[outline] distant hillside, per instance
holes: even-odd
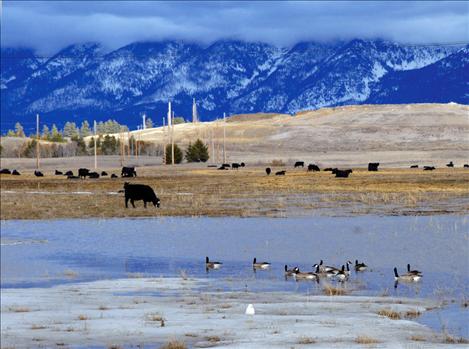
[[[175,41],[135,43],[107,53],[97,44],[92,43],[69,46],[50,58],[39,57],[27,49],[1,48],[1,121],[2,131],[13,126],[15,121],[23,122],[27,131],[34,127],[34,114],[40,113],[45,123],[63,125],[64,121],[100,120],[113,118],[134,128],[141,120],[143,111],[157,124],[161,124],[167,110],[167,100],[171,99],[177,115],[190,118],[192,98],[197,98],[201,120],[212,120],[225,112],[231,114],[264,112],[292,114],[301,110],[344,105],[402,103],[440,103],[455,102],[469,105],[468,84],[468,48],[463,46],[413,46],[378,40],[354,40],[327,44],[311,42],[300,43],[290,48],[280,48],[262,43],[249,43],[238,41],[218,41],[207,47]]]

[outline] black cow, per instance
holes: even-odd
[[[121,173],[121,177],[137,177],[137,174],[135,170],[135,167],[123,167]]]
[[[334,172],[332,171],[337,170],[337,168],[326,168],[322,171],[327,171]]]
[[[224,167],[228,167],[229,169],[230,166],[231,165],[226,163],[221,165]]]
[[[55,175],[63,175],[63,172],[56,170],[55,171]]]
[[[416,165],[411,165],[410,168],[417,168],[420,166]]]
[[[79,169],[78,170],[78,175],[79,177],[84,179],[89,175],[90,171],[89,169],[85,168],[81,168]]]
[[[271,167],[270,169],[269,167],[265,169],[266,174],[269,175],[271,174]]]
[[[11,174],[11,171],[8,169],[1,169],[0,172],[0,174]]]
[[[108,173],[104,171],[102,171],[101,174],[101,176],[108,176]]]
[[[469,164],[465,164],[464,163],[463,168],[469,168]]]
[[[118,176],[117,175],[113,173],[112,175],[111,173],[111,178],[118,178]]]
[[[308,167],[308,171],[320,171],[320,169],[317,165],[313,164],[309,164]]]
[[[368,166],[368,171],[378,171],[378,169],[379,163],[369,163]]]
[[[239,169],[240,165],[239,163],[232,163],[231,165],[232,169]]]
[[[426,171],[430,171],[435,170],[435,167],[433,166],[424,166],[424,170]]]
[[[69,176],[74,176],[73,171],[70,170],[64,173],[64,175],[68,177]]]
[[[73,174],[71,175],[67,175],[67,179],[80,179],[80,177],[78,176],[74,176]]]
[[[35,176],[38,177],[42,177],[44,176],[42,172],[41,171],[35,170],[34,173]]]
[[[286,174],[286,170],[281,170],[283,171],[279,171],[274,174],[277,176],[284,176]]]
[[[147,206],[147,202],[153,203],[155,207],[160,207],[160,201],[151,187],[147,185],[137,184],[129,184],[127,181],[124,185],[125,199],[125,207],[128,208],[128,203],[129,199],[131,203],[134,208],[135,208],[134,200],[135,201],[143,200],[145,209]]]
[[[92,179],[96,179],[100,177],[99,173],[95,172],[89,172],[88,175],[89,178]]]
[[[228,167],[230,166],[226,167],[228,166],[224,166],[227,164],[223,164],[217,169],[220,170],[226,170],[230,169]]]
[[[17,176],[21,174],[15,169],[14,169],[11,174],[13,175],[17,175]]]
[[[243,162],[241,162],[240,166],[244,168],[245,167],[245,163]]]
[[[304,167],[304,162],[302,161],[298,161],[296,162],[295,163],[294,168],[300,167]]]
[[[350,173],[354,172],[352,170],[352,169],[343,170],[335,169],[331,172],[336,175],[336,178],[348,178]]]
[[[448,167],[453,168],[454,166],[453,162],[451,161],[447,164],[445,165]]]

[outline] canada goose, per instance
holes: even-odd
[[[322,274],[322,272],[332,272],[336,273],[340,270],[332,266],[329,266],[323,265],[323,259],[322,261],[321,259],[319,264],[312,265],[314,266],[312,267],[317,269],[319,266],[319,270]]]
[[[288,269],[288,267],[286,264],[284,268],[285,272],[285,276],[293,276],[298,270],[299,272],[299,268],[297,267],[291,268],[293,269]]]
[[[411,270],[410,268],[410,264],[407,264],[407,275],[415,275],[422,276],[422,272],[417,270]]]
[[[416,282],[420,281],[421,277],[420,275],[406,274],[399,276],[396,266],[394,269],[394,273],[395,277],[394,278],[397,283],[398,281],[405,282]]]
[[[257,263],[257,261],[255,257],[253,260],[253,268],[256,269],[267,269],[269,268],[271,264],[267,262],[265,262]]]
[[[336,275],[338,271],[339,270],[333,270],[325,271],[324,268],[322,272],[321,269],[320,265],[316,264],[312,267],[315,268],[315,272],[319,277],[323,277],[330,278]]]
[[[356,260],[355,263],[355,271],[364,271],[366,270],[368,266],[364,263],[358,263],[358,260]]]
[[[221,268],[222,264],[221,262],[216,262],[210,261],[208,255],[206,258],[206,269],[217,269]]]
[[[346,266],[342,265],[342,269],[340,270],[339,271],[335,276],[340,282],[344,282],[347,278],[348,277],[345,271],[345,267]]]
[[[349,265],[354,264],[350,261],[347,261],[345,265],[346,267],[345,274],[347,277],[350,276],[351,272],[349,266]]]
[[[299,268],[296,268],[296,270],[294,274],[292,275],[298,280],[318,280],[319,278],[318,274],[311,272],[300,272]]]

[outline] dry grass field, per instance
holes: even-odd
[[[94,217],[190,216],[237,216],[244,217],[261,216],[280,217],[318,214],[335,215],[379,214],[386,215],[424,215],[454,213],[468,213],[469,207],[469,169],[456,168],[427,171],[420,169],[385,169],[378,172],[369,172],[365,169],[355,169],[349,179],[336,178],[329,172],[308,172],[304,169],[294,169],[288,166],[286,176],[266,176],[263,167],[249,167],[239,170],[219,171],[212,167],[187,166],[158,166],[138,168],[138,179],[113,179],[107,178],[79,180],[69,180],[61,176],[54,176],[51,170],[45,172],[45,178],[36,178],[30,172],[21,176],[1,175],[1,219],[32,219]],[[137,208],[125,208],[123,194],[118,192],[126,181],[151,185],[161,200],[161,208],[149,207],[145,209],[142,202],[136,202]]]

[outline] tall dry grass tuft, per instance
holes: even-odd
[[[187,349],[185,342],[177,340],[172,340],[168,342],[160,347],[159,349]]]

